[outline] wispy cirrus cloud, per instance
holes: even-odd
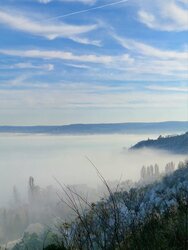
[[[185,85],[184,87],[180,86],[166,86],[154,85],[150,85],[145,88],[147,89],[157,91],[173,92],[184,92],[188,93],[188,86],[186,87]]]
[[[139,77],[142,79],[147,79],[153,77],[154,79],[158,79],[162,76],[169,79],[169,77],[184,79],[188,79],[187,68],[187,60],[185,55],[183,54],[169,52],[162,53],[160,58],[158,54],[155,58],[155,53],[151,53],[143,51],[137,47],[133,46],[133,43],[131,43],[133,47],[128,48],[129,52],[123,50],[121,55],[99,54],[76,54],[68,51],[54,50],[43,50],[39,49],[31,50],[0,50],[0,54],[13,57],[28,58],[47,60],[55,64],[55,60],[59,60],[63,62],[61,63],[67,62],[70,66],[72,65],[78,68],[83,68],[83,64],[85,65],[84,67],[88,69],[87,74],[85,73],[89,78],[94,79],[98,78],[98,80],[113,80],[138,79]],[[98,73],[96,75],[96,69]],[[127,49],[127,45],[125,48]]]
[[[70,3],[71,2],[79,3],[88,4],[90,5],[96,2],[96,0],[35,0],[41,3],[46,4],[52,2],[57,2],[58,1]]]
[[[30,80],[19,77],[15,80],[9,81],[5,84],[16,87],[25,86],[25,88],[19,89],[0,89],[0,105],[9,108],[13,108],[18,107],[19,109],[28,108],[51,108],[55,109],[76,108],[90,108],[94,107],[103,108],[131,108],[135,109],[150,108],[163,108],[167,109],[172,107],[177,108],[177,107],[185,109],[187,101],[187,93],[183,92],[175,93],[171,93],[164,91],[159,93],[158,91],[147,92],[143,89],[139,90],[137,89],[132,93],[131,85],[125,86],[109,86],[86,83],[61,83],[57,84],[53,87],[47,83],[37,83],[31,84]]]
[[[42,18],[40,19],[43,21],[36,20],[33,19],[28,17],[28,14],[24,14],[20,12],[10,11],[4,10],[0,10],[0,24],[6,25],[10,28],[35,35],[44,37],[50,40],[60,37],[71,39],[79,43],[90,44],[90,43],[94,45],[99,43],[97,40],[97,42],[86,38],[82,38],[83,34],[90,32],[97,29],[99,26],[98,24],[84,25],[75,25],[69,24],[62,22],[59,23],[50,21],[44,21],[46,19]]]
[[[84,62],[102,64],[108,64],[120,61],[130,63],[132,63],[132,59],[130,58],[128,54],[123,54],[119,56],[106,55],[100,54],[101,55],[91,54],[73,54],[72,52],[53,50],[0,50],[0,54],[4,54],[5,55],[21,57],[30,58],[54,59],[57,59],[67,61],[71,61]]]
[[[187,60],[188,58],[188,51],[182,51],[164,50],[160,49],[152,46],[145,43],[139,42],[132,39],[124,38],[121,37],[114,34],[113,33],[113,38],[115,38],[119,43],[121,45],[125,48],[134,52],[142,55],[152,57],[159,58],[163,60],[173,59],[180,60]]]
[[[92,45],[100,47],[102,46],[102,42],[99,40],[92,40],[85,37],[79,36],[71,36],[70,39],[78,43],[88,45]]]
[[[180,31],[184,31],[188,30],[188,1],[186,0],[164,0],[166,1],[161,0],[153,1],[151,2],[147,0],[143,0],[145,1],[140,1],[140,9],[138,12],[138,17],[139,21],[146,25],[148,27],[152,29],[171,32],[172,31],[178,32]]]
[[[153,75],[153,77],[157,78],[174,76],[172,77],[183,79],[187,79],[188,77],[187,67],[188,67],[188,50],[171,50],[162,48],[158,48],[152,45],[132,39],[126,37],[122,37],[117,35],[113,33],[112,36],[125,50],[124,53],[128,53],[132,59],[133,57],[134,63],[130,67],[126,67],[122,65],[118,68],[123,72],[127,72],[130,76],[130,73],[142,77],[145,75],[145,77]]]
[[[82,69],[92,69],[92,67],[88,65],[82,64],[76,64],[70,63],[66,63],[65,65],[73,68]]]
[[[52,64],[33,64],[29,62],[20,62],[22,63],[17,63],[12,65],[8,65],[0,66],[0,69],[35,69],[40,70],[53,71],[54,69],[54,65]]]

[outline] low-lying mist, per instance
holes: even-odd
[[[57,222],[57,218],[66,219],[72,219],[71,209],[61,201],[65,194],[60,186],[65,184],[83,197],[87,197],[88,200],[94,202],[99,200],[108,192],[98,176],[97,171],[107,180],[112,191],[116,189],[119,182],[119,188],[126,190],[137,185],[142,185],[161,178],[162,174],[167,163],[172,162],[177,166],[178,162],[185,160],[186,155],[176,155],[165,152],[144,149],[135,151],[127,149],[140,140],[148,138],[148,135],[108,135],[66,136],[34,135],[9,135],[0,135],[0,241],[0,245],[19,239],[26,232],[32,232],[36,230],[45,230],[45,227],[53,227]],[[170,163],[166,169],[166,173],[174,168],[174,164]],[[150,135],[149,138],[155,138],[159,135]],[[142,172],[142,179],[139,178]]]
[[[27,201],[28,178],[33,175],[38,185],[44,187],[49,185],[58,186],[55,178],[61,182],[70,185],[85,184],[93,188],[101,184],[94,168],[87,158],[89,158],[105,178],[110,181],[131,179],[132,180],[138,180],[140,175],[140,170],[143,165],[158,164],[160,169],[163,169],[167,162],[172,161],[176,164],[180,161],[186,158],[182,155],[176,155],[160,151],[147,150],[135,151],[127,151],[129,147],[141,140],[148,138],[148,135],[99,135],[77,136],[61,136],[39,135],[0,135],[0,158],[1,162],[0,169],[0,206],[4,205],[9,203],[12,192],[14,186],[16,186],[20,193],[22,199]],[[150,138],[155,138],[159,135],[149,135]]]

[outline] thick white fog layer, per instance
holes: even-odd
[[[57,185],[54,176],[61,182],[68,184],[86,184],[90,186],[95,186],[100,183],[95,170],[86,158],[86,156],[93,162],[105,178],[109,180],[130,179],[136,180],[139,178],[141,166],[157,163],[162,171],[167,162],[172,161],[176,163],[181,160],[184,160],[185,156],[168,154],[145,150],[137,152],[129,152],[125,149],[139,141],[145,139],[158,137],[158,135],[99,135],[77,136],[63,136],[41,135],[8,135],[0,134],[0,206],[9,202],[13,187],[15,185],[23,197],[27,197],[28,180],[30,176],[34,177],[37,184],[44,187],[48,185]]]

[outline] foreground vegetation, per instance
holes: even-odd
[[[109,196],[97,203],[90,203],[84,198],[71,189],[61,186],[64,193],[60,198],[65,203],[73,210],[77,217],[70,223],[65,221],[58,224],[56,232],[48,231],[39,235],[35,234],[25,234],[21,242],[19,242],[12,250],[23,250],[28,249],[37,250],[44,249],[48,250],[52,249],[57,250],[74,250],[78,249],[83,250],[116,250],[120,249],[141,250],[164,250],[168,249],[173,250],[188,250],[188,162],[178,164],[179,168],[175,171],[167,175],[160,181],[140,187],[135,188],[131,188],[129,192],[125,191],[120,191],[112,192],[108,184],[98,171],[99,176],[105,185],[109,193]],[[85,205],[83,208],[83,202]]]

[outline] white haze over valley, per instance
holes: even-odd
[[[107,181],[121,180],[122,181],[129,179],[137,181],[140,177],[140,170],[143,165],[149,165],[157,163],[162,171],[168,162],[172,161],[176,164],[180,161],[184,160],[186,156],[170,154],[170,153],[147,150],[131,152],[126,149],[130,147],[140,140],[144,140],[148,138],[156,138],[160,135],[146,135],[142,134],[136,135],[117,134],[111,135],[88,135],[70,136],[36,135],[0,134],[0,181],[1,185],[0,194],[0,206],[7,205],[10,203],[13,187],[16,186],[22,197],[23,201],[27,202],[28,180],[30,176],[33,176],[37,185],[41,187],[45,187],[49,185],[58,186],[55,177],[59,182],[71,185],[82,184],[86,184],[91,187],[97,188],[101,183],[93,166],[87,159],[86,156],[92,161]]]

